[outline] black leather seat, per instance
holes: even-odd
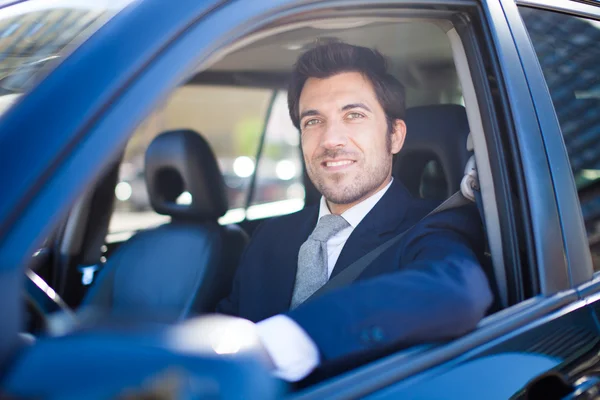
[[[465,173],[465,168],[469,159],[474,153],[467,149],[467,142],[470,131],[465,107],[458,105],[447,104],[441,105],[422,106],[407,109],[405,120],[407,127],[407,134],[403,148],[397,156],[394,166],[393,175],[402,181],[415,197],[434,200],[438,203],[460,190],[461,181]],[[494,297],[494,301],[488,312],[488,315],[501,309],[499,291],[491,258],[487,252],[479,256],[483,269],[488,278]]]
[[[197,133],[190,130],[179,130],[164,133],[155,138],[147,150],[145,161],[145,178],[151,203],[156,212],[173,217],[171,222],[156,228],[141,231],[119,247],[110,258],[84,301],[84,306],[116,315],[148,316],[165,320],[179,320],[193,314],[214,311],[217,302],[229,293],[237,264],[249,237],[237,226],[220,226],[217,221],[228,209],[224,181],[216,159],[208,143]],[[179,204],[175,201],[185,190],[191,194],[191,204]]]
[[[405,120],[407,127],[407,134],[403,148],[397,156],[394,166],[394,176],[402,181],[411,193],[417,197],[436,200],[443,200],[459,190],[465,167],[472,153],[467,150],[467,139],[470,132],[465,108],[460,105],[448,104],[416,107],[407,109]]]

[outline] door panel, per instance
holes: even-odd
[[[555,367],[561,361],[548,356],[533,354],[510,353],[506,354],[493,355],[474,360],[417,385],[398,390],[391,388],[369,397],[372,400],[382,400],[403,398],[436,399],[468,399],[505,400],[517,392],[533,378]]]
[[[518,398],[531,390],[541,390],[555,381],[537,380],[542,376],[560,377],[571,384],[580,377],[584,371],[589,371],[588,363],[595,363],[600,347],[600,335],[594,314],[584,301],[579,301],[520,329],[479,347],[454,360],[422,374],[410,378],[375,394],[372,398],[376,399],[399,398],[427,398],[504,399],[514,395]],[[534,381],[532,385],[525,386]]]

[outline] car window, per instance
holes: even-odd
[[[315,201],[315,189],[305,185],[299,133],[292,123],[288,112],[286,88],[289,70],[300,53],[310,47],[321,32],[308,28],[295,31],[286,38],[274,42],[268,41],[257,47],[242,48],[219,61],[207,71],[201,71],[166,100],[163,105],[138,128],[127,147],[115,192],[117,206],[110,223],[108,243],[122,241],[134,231],[158,225],[168,221],[169,217],[156,214],[151,208],[145,186],[143,171],[144,153],[150,142],[160,133],[170,129],[190,128],[202,134],[208,141],[217,157],[225,179],[230,209],[218,222],[222,224],[258,220],[301,210],[308,199],[307,190],[311,191],[311,202]],[[363,45],[377,47],[386,54],[391,55],[395,66],[393,70],[406,85],[408,108],[436,104],[463,104],[462,92],[452,57],[452,50],[443,29],[432,23],[415,22],[403,24],[385,24],[362,27],[346,38],[347,32],[336,28],[333,33],[353,42],[359,36],[364,41]],[[415,172],[422,180],[418,195],[427,198],[446,198],[446,188],[441,167],[433,157],[427,168]],[[391,37],[401,37],[406,43],[400,45]],[[419,40],[419,45],[408,45],[413,40]],[[179,201],[186,202],[185,192]]]
[[[216,156],[224,178],[229,202],[229,210],[219,221],[223,224],[239,222],[247,218],[256,219],[294,211],[302,208],[304,195],[301,179],[301,164],[297,130],[292,125],[287,112],[286,93],[263,88],[215,85],[197,85],[191,84],[179,88],[162,106],[139,127],[128,144],[120,170],[119,182],[115,188],[116,208],[111,219],[109,234],[143,229],[166,222],[170,218],[156,213],[151,208],[144,178],[144,153],[150,143],[158,134],[172,129],[189,128],[201,134],[210,144]],[[177,201],[184,203],[189,194],[183,193]],[[258,162],[259,148],[264,133],[264,140]],[[253,193],[248,193],[254,178]]]
[[[305,193],[302,178],[303,165],[300,150],[300,133],[294,126],[289,116],[287,101],[287,92],[279,91],[274,98],[266,128],[265,141],[257,167],[256,182],[247,217],[251,219],[256,219],[293,212],[303,208]]]
[[[14,4],[0,8],[0,113],[4,112],[17,100],[20,95],[30,90],[40,77],[57,65],[65,56],[102,26],[121,9],[125,7],[132,0],[101,1],[93,2],[82,0],[60,0],[56,1],[32,0]]]
[[[600,40],[600,21],[545,10],[522,7],[520,11],[539,59],[557,114],[577,186],[593,259],[595,270],[600,270],[600,48],[596,45]]]

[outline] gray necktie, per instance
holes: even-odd
[[[329,214],[320,218],[315,229],[304,244],[300,248],[298,256],[298,266],[295,285],[291,303],[291,308],[293,309],[302,303],[328,281],[328,266],[327,241],[340,231],[350,225],[344,218],[338,215]]]

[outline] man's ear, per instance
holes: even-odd
[[[392,154],[397,154],[402,148],[405,140],[407,129],[406,125],[404,121],[400,119],[396,119],[394,122],[391,143]]]

